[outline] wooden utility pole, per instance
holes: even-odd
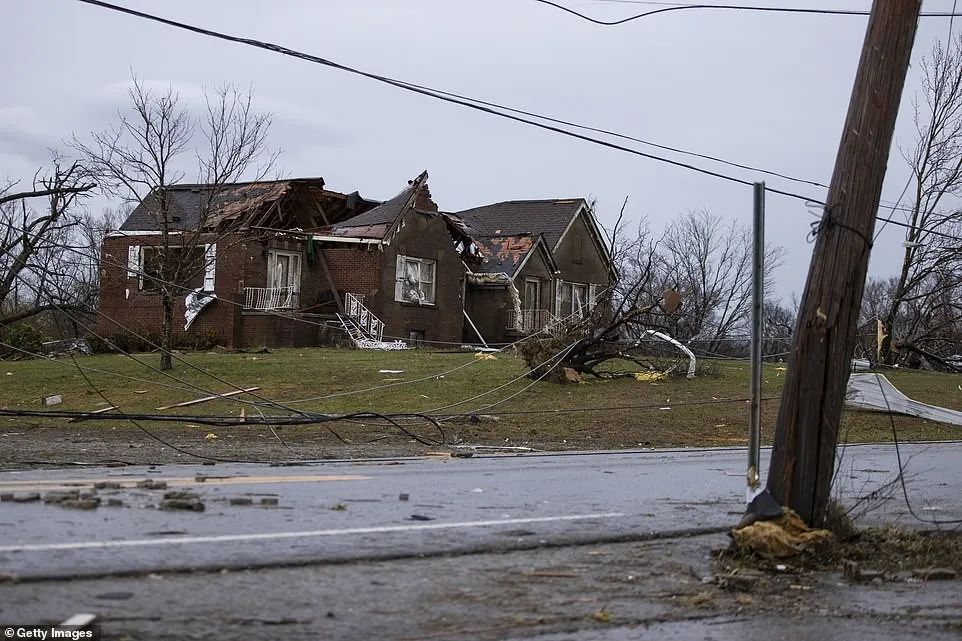
[[[880,196],[896,118],[912,49],[921,0],[874,0],[838,153],[796,325],[795,338],[781,399],[767,486],[771,495],[784,506],[793,508],[808,524],[822,524],[828,504],[835,462],[838,429],[855,342],[855,335]]]

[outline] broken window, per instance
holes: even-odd
[[[395,300],[401,302],[409,302],[423,304],[435,304],[435,283],[436,261],[399,255],[397,259]]]
[[[160,292],[162,284],[168,283],[172,285],[173,295],[185,295],[187,291],[203,287],[208,280],[213,285],[213,265],[206,267],[206,260],[212,246],[174,247],[158,247],[145,245],[140,247],[135,251],[129,251],[128,260],[128,275],[133,275],[132,264],[134,260],[139,261],[139,267],[136,271],[140,290],[146,292]],[[209,280],[206,272],[210,272]]]
[[[298,292],[301,278],[301,253],[272,250],[268,254],[268,287],[272,289],[286,288],[293,292]]]
[[[588,312],[589,308],[588,285],[584,284],[574,283],[559,280],[556,295],[556,315],[562,318],[567,318],[573,315],[581,317]]]

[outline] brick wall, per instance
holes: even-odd
[[[379,287],[367,305],[385,324],[385,334],[394,337],[407,338],[412,331],[423,332],[425,340],[455,343],[462,341],[464,269],[460,256],[454,251],[454,243],[446,225],[440,217],[408,211],[404,215],[403,224],[380,255]],[[395,301],[396,262],[398,254],[436,260],[436,297],[434,305],[420,305]]]
[[[361,294],[368,298],[374,297],[378,293],[380,281],[381,259],[381,252],[375,245],[337,245],[332,243],[322,247],[333,278],[339,291]],[[318,277],[324,279],[323,271]]]
[[[135,275],[127,276],[128,248],[133,245],[147,246],[159,243],[158,237],[130,236],[106,238],[102,249],[100,313],[95,328],[96,333],[107,338],[139,334],[154,340],[160,335],[163,312],[161,296],[157,293],[141,291],[139,278]],[[215,293],[218,299],[207,305],[193,323],[189,331],[184,331],[184,318],[186,291],[174,298],[174,344],[186,344],[209,338],[220,344],[230,346],[235,344],[235,327],[240,309],[228,301],[244,303],[237,289],[237,274],[242,272],[246,256],[246,246],[239,237],[216,237],[208,236],[200,241],[217,241],[217,256],[215,274]]]

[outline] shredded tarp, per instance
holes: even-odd
[[[846,405],[857,409],[873,411],[891,412],[954,425],[962,425],[962,412],[927,404],[910,399],[897,389],[883,374],[852,374],[849,379],[846,396]]]
[[[204,288],[199,288],[191,291],[186,297],[185,304],[185,331],[189,329],[192,324],[204,307],[216,299],[216,295],[208,291],[204,291]]]
[[[756,554],[765,558],[786,558],[818,550],[833,541],[833,534],[829,530],[809,528],[795,512],[786,508],[783,515],[773,520],[757,521],[744,527],[734,529],[730,532],[738,552]]]

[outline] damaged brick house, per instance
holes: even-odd
[[[383,203],[327,190],[321,178],[237,184],[222,189],[200,229],[196,229],[209,194],[204,185],[177,185],[167,189],[174,216],[169,226],[172,236],[185,238],[183,251],[195,253],[203,268],[176,285],[182,294],[175,299],[175,318],[184,320],[175,330],[175,343],[191,345],[201,341],[239,347],[258,345],[286,346],[320,345],[343,334],[338,321],[352,315],[358,325],[380,338],[460,342],[462,333],[464,262],[454,240],[463,238],[463,232],[448,223],[431,200],[425,172],[394,198]],[[148,197],[133,210],[119,230],[110,234],[103,245],[99,334],[114,339],[123,334],[122,324],[141,335],[157,335],[162,309],[153,278],[157,271],[152,259],[161,247],[161,230]],[[205,304],[198,309],[192,304],[200,297]]]
[[[477,341],[480,334],[488,342],[505,343],[539,330],[557,319],[586,313],[605,295],[617,277],[608,247],[590,207],[584,199],[504,201],[455,213],[478,244],[485,260],[468,275],[469,287],[465,311],[475,326],[467,323],[464,340]]]
[[[212,343],[228,346],[307,346],[343,341],[346,333],[360,346],[396,347],[399,339],[406,343],[479,341],[468,317],[488,342],[502,342],[538,329],[557,314],[567,315],[590,302],[611,279],[610,258],[585,201],[537,201],[540,206],[504,203],[457,214],[441,213],[432,201],[425,171],[385,203],[328,190],[320,178],[240,183],[222,188],[214,199],[205,185],[175,185],[166,191],[175,215],[168,227],[174,238],[184,238],[182,251],[195,256],[200,268],[176,285],[182,294],[175,299],[175,344]],[[97,333],[115,339],[128,328],[142,335],[157,336],[162,309],[154,278],[162,230],[149,197],[133,210],[123,225],[104,240],[101,282],[101,316]]]

